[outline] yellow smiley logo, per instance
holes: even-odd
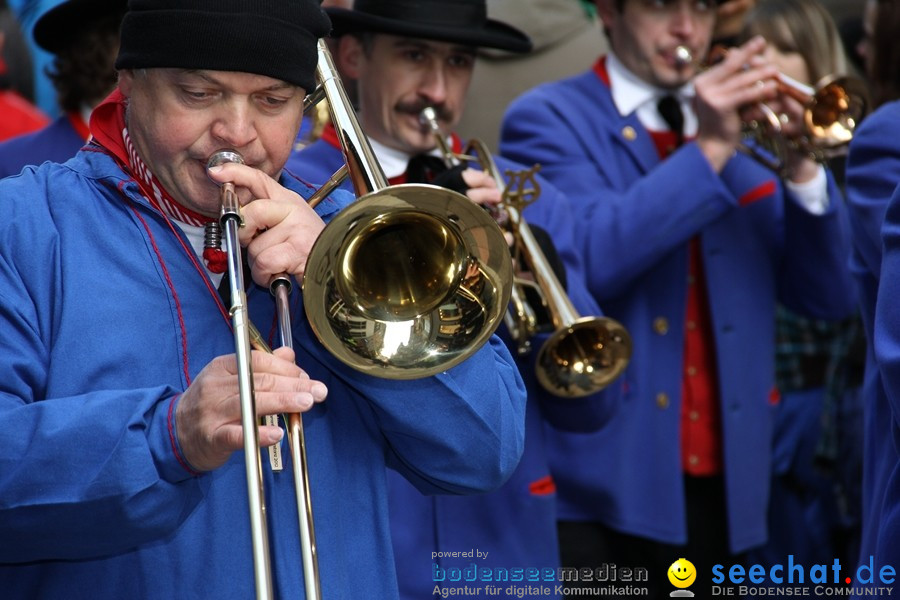
[[[689,561],[683,558],[678,558],[669,568],[667,573],[670,583],[677,588],[686,588],[693,584],[696,578],[696,570],[693,564]]]

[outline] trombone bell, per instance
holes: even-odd
[[[338,359],[357,370],[371,375],[403,380],[430,376],[457,365],[489,339],[502,319],[509,300],[512,266],[506,242],[489,213],[456,192],[430,184],[400,184],[371,192],[338,213],[314,244],[309,256],[303,287],[304,304],[309,322],[321,343]]]
[[[336,263],[341,275],[336,282],[341,297],[347,299],[354,309],[369,319],[405,321],[434,310],[447,301],[460,282],[467,257],[465,242],[453,223],[443,216],[416,210],[398,210],[377,215],[368,222],[360,219],[351,222],[346,245],[341,247]]]
[[[318,87],[313,96],[328,99],[330,115],[344,155],[344,169],[360,198],[339,212],[319,235],[307,259],[303,285],[304,306],[309,323],[320,342],[336,359],[361,372],[384,378],[402,380],[432,376],[460,363],[486,343],[501,321],[511,292],[512,262],[502,231],[486,212],[459,193],[436,186],[412,184],[390,186],[353,111],[324,40],[319,40]],[[336,173],[331,182],[340,180]]]

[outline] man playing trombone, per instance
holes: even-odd
[[[0,203],[7,217],[0,225],[0,528],[0,585],[10,598],[235,598],[304,596],[304,579],[321,574],[322,598],[391,598],[397,595],[388,528],[385,470],[392,467],[428,493],[478,493],[498,487],[514,470],[522,450],[525,394],[516,366],[496,336],[460,364],[432,377],[399,382],[362,374],[342,364],[316,340],[297,284],[287,302],[296,320],[285,333],[294,348],[248,354],[257,415],[304,414],[312,507],[316,516],[318,573],[303,572],[297,526],[298,499],[289,472],[265,459],[258,483],[245,470],[242,381],[234,309],[241,304],[270,346],[277,340],[275,302],[266,288],[273,276],[286,273],[300,284],[311,249],[327,222],[354,199],[341,191],[311,209],[304,200],[315,190],[282,171],[302,120],[304,95],[315,87],[319,40],[331,27],[317,0],[132,0],[122,25],[118,88],[91,116],[92,141],[66,163],[32,167],[0,183]],[[264,526],[271,550],[270,590],[255,576],[247,493],[256,483],[264,484]],[[239,246],[223,248],[214,225],[232,187],[240,203]],[[246,251],[247,288],[222,298],[240,276],[223,273],[223,252],[228,261]],[[281,449],[284,432],[279,421],[258,428],[259,446]],[[208,168],[208,158],[224,149],[243,160]]]
[[[452,130],[461,117],[479,46],[523,52],[531,45],[522,32],[487,17],[484,1],[410,0],[356,0],[352,9],[326,9],[332,19],[336,65],[356,90],[360,122],[386,174],[393,183],[428,182],[464,192],[472,201],[494,208],[501,199],[501,185],[514,185],[481,170],[476,161],[456,161],[465,144]],[[605,424],[621,392],[616,381],[604,392],[577,399],[562,399],[538,385],[535,375],[538,338],[532,341],[534,350],[518,360],[529,391],[525,454],[513,477],[498,491],[484,495],[460,497],[426,496],[397,476],[389,478],[391,522],[402,599],[415,600],[433,595],[435,587],[451,586],[451,569],[477,568],[556,568],[559,564],[555,527],[555,484],[546,462],[542,431],[548,422],[565,429],[594,430]],[[572,216],[567,199],[538,175],[527,186],[540,185],[540,198],[522,212],[533,231],[540,225],[544,258],[553,265],[573,304],[584,316],[601,314],[583,284],[581,260],[571,244]],[[326,126],[322,138],[291,157],[286,168],[312,183],[326,180],[343,161],[335,130]],[[443,550],[478,548],[484,556],[448,558]],[[522,170],[522,166],[495,156],[499,169]],[[424,109],[433,109],[436,123],[428,123]],[[467,586],[488,586],[491,581],[480,578]]]
[[[534,89],[514,101],[504,118],[500,150],[515,160],[542,163],[544,174],[570,197],[578,213],[576,237],[584,255],[589,288],[603,308],[633,333],[635,353],[626,375],[629,393],[603,434],[561,438],[553,446],[554,466],[566,474],[560,489],[563,561],[578,567],[609,563],[649,567],[652,597],[663,597],[672,588],[663,576],[676,558],[685,557],[703,574],[765,541],[774,386],[775,299],[804,316],[840,319],[853,314],[844,209],[830,173],[790,145],[783,178],[739,152],[745,119],[769,106],[787,135],[798,130],[804,106],[779,92],[777,70],[763,59],[766,41],[758,37],[727,53],[723,61],[704,69],[715,24],[716,2],[708,0],[596,0],[611,50],[584,74]]]

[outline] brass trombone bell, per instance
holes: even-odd
[[[303,282],[303,297],[307,318],[317,338],[332,355],[355,370],[379,377],[402,380],[431,376],[459,364],[485,344],[501,322],[511,293],[512,263],[504,235],[491,216],[460,193],[432,185],[410,184],[390,186],[361,128],[323,40],[319,40],[318,86],[308,101],[327,100],[330,114],[346,163],[308,202],[313,205],[348,176],[359,199],[336,215],[318,237],[308,257]]]
[[[310,254],[303,285],[304,303],[309,321],[317,337],[335,357],[362,372],[394,379],[412,379],[428,376],[455,366],[488,340],[500,322],[509,299],[512,265],[504,238],[487,212],[452,190],[426,184],[403,184],[372,192],[340,212],[319,237]]]

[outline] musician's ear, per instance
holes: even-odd
[[[352,79],[359,79],[365,56],[363,44],[361,40],[355,36],[351,35],[342,35],[338,40],[338,45],[336,55],[336,67],[341,76]]]
[[[131,96],[134,83],[134,71],[130,69],[123,69],[118,71],[118,86],[121,92],[126,98]]]
[[[614,19],[616,12],[618,12],[616,8],[616,2],[613,0],[595,0],[595,4],[597,9],[597,14],[605,27],[610,27]]]

